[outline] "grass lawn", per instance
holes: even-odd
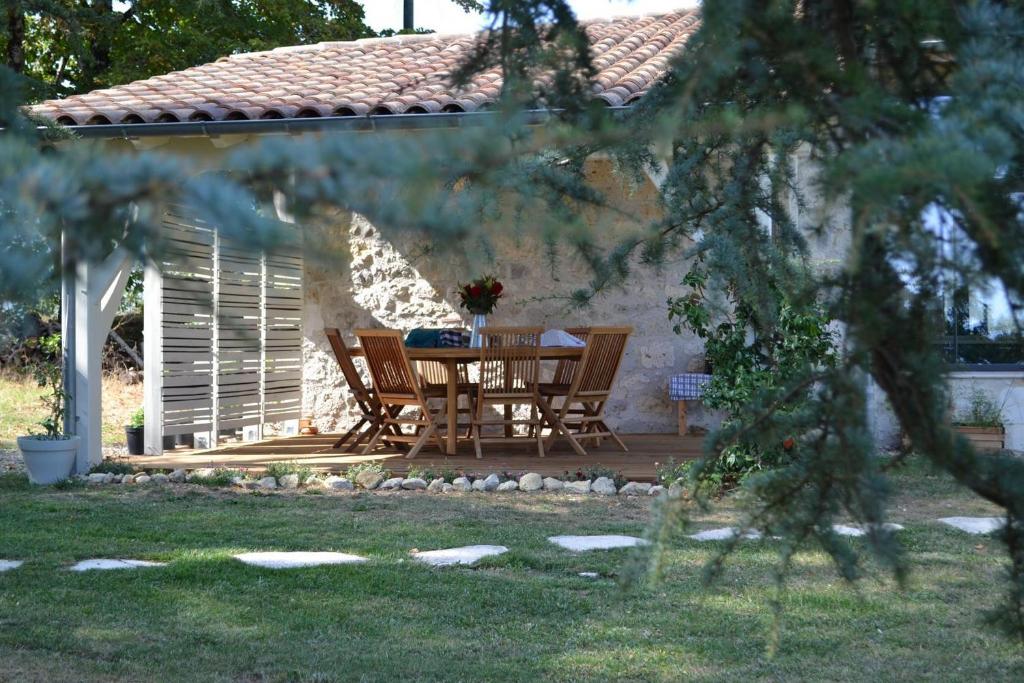
[[[40,430],[37,424],[46,414],[39,401],[42,391],[30,375],[22,376],[11,373],[0,373],[0,450],[16,450],[16,438]],[[103,411],[103,446],[125,447],[124,426],[132,415],[142,404],[142,383],[129,384],[115,376],[107,375],[102,379]]]
[[[705,681],[768,680],[902,681],[921,680],[1023,680],[1022,650],[982,624],[982,611],[995,603],[1002,590],[1002,547],[990,538],[971,537],[933,522],[935,516],[991,513],[995,510],[956,491],[948,481],[915,464],[897,477],[910,493],[894,502],[892,518],[908,527],[902,533],[914,572],[902,591],[881,573],[852,588],[837,578],[824,555],[810,550],[799,556],[788,597],[781,651],[773,661],[763,656],[770,622],[771,571],[776,556],[771,541],[746,542],[719,588],[703,591],[698,576],[712,546],[681,539],[671,551],[665,583],[624,591],[614,579],[631,550],[569,554],[548,543],[545,536],[566,533],[642,533],[648,519],[651,500],[579,498],[544,494],[262,494],[205,490],[194,486],[30,489],[21,476],[0,476],[0,559],[28,560],[22,568],[0,575],[0,680],[36,681],[179,680],[266,681],[400,680]],[[366,555],[366,564],[277,571],[244,566],[229,557],[234,551],[257,550],[335,550]],[[478,543],[507,545],[512,551],[469,568],[429,568],[410,561],[408,551]],[[63,568],[88,557],[126,557],[170,562],[166,568],[75,574]],[[733,518],[729,504],[694,527],[716,526]],[[599,580],[580,578],[580,571],[601,572]]]

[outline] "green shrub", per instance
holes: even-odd
[[[284,476],[292,474],[297,474],[301,483],[313,473],[311,467],[292,462],[275,462],[269,464],[266,468],[265,476],[271,476],[279,479]]]
[[[244,473],[238,469],[216,468],[210,476],[193,476],[189,481],[190,483],[204,486],[215,487],[226,487],[232,485],[233,479],[237,477],[244,477]]]
[[[106,459],[89,469],[89,473],[101,473],[126,474],[130,474],[135,471],[135,467],[129,463],[125,461],[117,459]]]
[[[132,428],[139,428],[144,427],[145,422],[144,409],[140,408],[132,414],[129,420],[128,426]]]
[[[994,402],[980,388],[974,388],[969,397],[969,406],[966,412],[961,413],[954,418],[953,423],[960,426],[977,427],[1000,427],[1004,426],[1001,407]]]
[[[355,483],[357,476],[364,472],[374,472],[380,475],[386,479],[390,477],[390,472],[377,462],[363,462],[350,465],[344,474],[344,477]]]
[[[656,463],[656,475],[657,483],[668,487],[677,481],[687,479],[693,466],[693,460],[677,463],[673,457],[666,463]]]
[[[588,479],[592,481],[601,477],[605,477],[613,480],[617,488],[622,486],[629,481],[619,472],[617,472],[611,468],[595,463],[594,465],[583,468],[583,475],[582,479]]]

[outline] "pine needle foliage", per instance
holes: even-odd
[[[676,268],[681,260],[699,258],[709,291],[727,291],[749,334],[771,355],[789,316],[820,313],[837,324],[838,344],[833,357],[792,364],[780,380],[752,393],[723,429],[712,435],[692,480],[693,494],[668,501],[651,533],[654,551],[634,573],[657,574],[659,550],[671,545],[693,506],[714,504],[701,496],[701,480],[737,442],[768,452],[792,438],[785,460],[744,480],[748,507],[742,526],[781,538],[777,577],[780,598],[794,554],[814,545],[827,551],[843,579],[854,581],[865,573],[864,549],[902,581],[908,571],[898,540],[885,525],[890,482],[886,472],[906,456],[879,458],[868,427],[866,389],[872,381],[883,391],[916,451],[978,495],[1006,510],[1007,592],[991,619],[1015,637],[1024,640],[1024,461],[1010,454],[979,454],[948,426],[944,364],[933,336],[938,296],[951,272],[964,283],[995,282],[1005,290],[1019,321],[1024,283],[1024,17],[1018,3],[824,0],[705,0],[701,25],[662,83],[628,112],[600,112],[586,97],[594,69],[567,0],[491,0],[492,31],[455,76],[462,82],[497,64],[506,71],[506,99],[482,125],[419,135],[275,139],[231,154],[225,174],[195,178],[177,161],[146,154],[113,158],[80,143],[48,152],[44,136],[16,116],[10,79],[0,80],[0,231],[0,297],[11,298],[60,269],[53,250],[62,231],[75,259],[96,259],[118,243],[144,256],[160,249],[159,215],[166,202],[187,203],[205,219],[254,246],[273,245],[296,234],[279,217],[292,217],[311,232],[336,210],[359,212],[384,230],[425,232],[435,244],[474,244],[485,255],[492,251],[482,225],[496,222],[545,239],[553,261],[570,252],[590,265],[593,279],[569,296],[580,306],[648,268]],[[613,245],[589,228],[588,209],[617,210],[586,182],[584,160],[597,153],[613,160],[623,178],[658,177],[662,212],[657,220],[633,219],[631,234]],[[840,260],[828,268],[812,262],[810,243],[840,233],[849,236]],[[939,214],[960,237],[961,258],[949,259],[926,216]],[[860,523],[866,531],[865,544],[850,544],[832,530],[837,521]],[[707,569],[708,581],[718,577],[737,542],[725,543]],[[813,163],[817,177],[810,189],[797,184],[798,163]],[[521,111],[556,107],[540,127]],[[316,238],[314,258],[337,258]]]

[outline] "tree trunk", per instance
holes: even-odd
[[[5,65],[17,73],[24,73],[25,63],[24,49],[25,33],[25,16],[21,2],[13,1],[8,4],[6,21],[7,25],[7,42],[5,58]]]

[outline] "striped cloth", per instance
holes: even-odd
[[[705,386],[710,382],[712,376],[710,374],[698,373],[684,373],[671,376],[669,389],[670,399],[675,401],[700,399],[703,395]]]
[[[470,343],[470,333],[462,329],[441,329],[438,342],[438,346],[443,348],[462,347],[468,347]]]

